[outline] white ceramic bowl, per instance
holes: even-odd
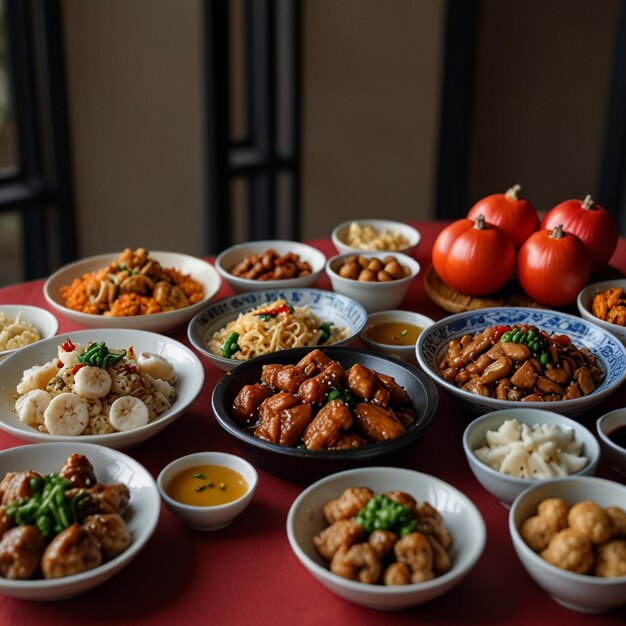
[[[606,457],[614,469],[623,476],[626,477],[626,448],[618,445],[610,439],[609,435],[619,428],[626,430],[626,408],[621,408],[609,412],[599,418],[596,423],[596,428],[602,449],[603,453]]]
[[[361,257],[382,259],[386,256],[390,255],[395,257],[399,263],[409,268],[410,274],[403,278],[386,282],[368,282],[345,278],[339,275],[339,271],[348,257],[355,253],[346,254],[340,254],[329,259],[326,265],[326,272],[330,280],[333,290],[358,302],[370,313],[396,308],[402,303],[411,284],[420,272],[420,264],[411,257],[400,253],[374,252],[358,252]]]
[[[620,325],[605,321],[597,317],[591,312],[593,299],[595,295],[608,289],[617,287],[626,290],[626,279],[615,279],[590,284],[583,288],[579,293],[577,297],[577,305],[581,316],[585,319],[601,327],[615,335],[622,343],[626,344],[626,327]]]
[[[158,477],[157,483],[161,498],[171,513],[183,521],[186,525],[199,530],[216,530],[226,527],[239,515],[245,510],[252,500],[258,483],[258,475],[254,467],[242,458],[231,454],[216,452],[199,452],[176,459],[163,468]],[[243,476],[249,486],[246,493],[238,499],[223,505],[211,506],[194,506],[184,504],[172,498],[167,492],[168,484],[176,474],[188,468],[199,465],[220,465],[234,470]]]
[[[125,449],[139,444],[152,437],[171,424],[192,404],[201,391],[204,381],[204,371],[201,363],[193,351],[174,339],[159,334],[127,329],[95,329],[65,333],[23,348],[0,363],[0,428],[20,439],[32,442],[43,442],[94,443],[117,449]],[[67,338],[84,346],[90,341],[103,341],[111,348],[126,348],[132,345],[137,353],[150,352],[164,356],[172,363],[178,378],[174,386],[178,397],[170,408],[149,424],[129,431],[95,435],[81,435],[77,437],[60,436],[42,432],[20,421],[14,411],[16,389],[24,370],[38,364],[43,364],[56,357],[58,348]]]
[[[187,323],[196,313],[206,307],[221,286],[221,279],[213,266],[198,258],[183,254],[168,252],[152,251],[148,254],[166,268],[174,268],[200,282],[204,288],[204,298],[199,302],[184,308],[171,311],[147,315],[113,317],[79,312],[66,307],[59,290],[84,274],[100,270],[119,257],[121,253],[111,253],[94,256],[74,262],[59,269],[46,280],[43,290],[46,300],[56,311],[77,324],[90,328],[129,328],[157,332],[169,331]]]
[[[471,422],[466,428],[463,434],[463,448],[471,470],[482,486],[500,500],[505,506],[509,506],[520,493],[530,486],[547,479],[522,478],[501,473],[487,465],[476,456],[475,450],[485,445],[486,431],[497,431],[505,420],[516,419],[521,423],[529,425],[540,424],[556,425],[574,431],[574,439],[583,444],[582,456],[588,457],[589,462],[583,469],[571,475],[578,476],[595,474],[600,457],[600,447],[594,435],[580,423],[552,411],[530,408],[517,408],[495,411],[484,415]]]
[[[399,250],[390,250],[389,253],[400,252],[409,256],[413,255],[421,239],[421,235],[419,231],[406,223],[395,221],[379,219],[354,219],[340,224],[334,228],[331,234],[332,241],[340,254],[347,253],[353,254],[365,251],[372,251],[371,247],[364,248],[351,246],[347,244],[347,236],[351,224],[356,223],[364,227],[369,227],[380,233],[387,231],[396,234],[402,235],[409,243],[409,245]]]
[[[458,400],[473,413],[480,414],[502,409],[520,407],[519,402],[480,396],[461,389],[454,384],[446,381],[439,372],[438,364],[452,339],[479,332],[496,325],[510,325],[518,323],[532,324],[549,333],[566,334],[577,347],[587,347],[599,360],[605,372],[604,380],[593,392],[586,396],[547,404],[543,402],[524,402],[524,408],[550,409],[571,417],[582,415],[612,395],[621,385],[626,377],[626,348],[610,333],[596,325],[576,316],[549,310],[521,307],[496,307],[464,312],[449,316],[427,328],[420,336],[416,347],[418,363],[434,381]]]
[[[268,303],[283,299],[289,304],[309,307],[310,311],[320,319],[339,328],[349,328],[348,337],[329,346],[347,345],[352,342],[364,326],[367,319],[367,313],[361,305],[347,297],[324,290],[301,288],[299,289],[281,289],[252,292],[216,301],[205,310],[197,314],[191,321],[188,328],[188,337],[193,346],[215,365],[225,371],[230,370],[243,362],[238,360],[226,358],[211,352],[208,347],[208,342],[215,333],[242,314]]]
[[[39,331],[42,340],[55,335],[59,326],[57,318],[47,310],[34,306],[17,304],[13,305],[9,304],[2,304],[0,307],[0,312],[5,313],[11,320],[15,321],[19,313],[22,313],[24,321],[30,323]],[[15,352],[21,348],[0,351],[0,361]]]
[[[525,520],[535,514],[538,504],[545,499],[554,497],[564,499],[572,504],[590,499],[602,507],[617,505],[623,508],[626,501],[626,486],[615,482],[593,477],[568,477],[534,485],[518,496],[514,502],[509,515],[509,528],[515,550],[523,566],[536,583],[552,596],[555,601],[569,609],[586,613],[601,613],[626,603],[626,576],[611,578],[604,578],[570,572],[550,564],[528,547],[520,535],[520,528]]]
[[[401,359],[414,365],[418,364],[417,363],[415,348],[416,342],[409,345],[403,345],[376,341],[368,335],[368,330],[380,324],[393,323],[409,324],[423,329],[428,327],[434,323],[434,320],[426,316],[416,312],[401,310],[387,310],[370,314],[366,325],[359,335],[360,339],[367,348],[379,352]]]
[[[343,598],[366,607],[378,609],[400,609],[421,604],[444,594],[458,584],[471,570],[483,552],[486,539],[486,530],[482,516],[469,498],[452,486],[432,476],[403,468],[381,467],[366,467],[333,474],[316,482],[302,492],[291,506],[287,520],[287,534],[290,545],[296,556],[312,576],[331,591]],[[453,566],[448,573],[424,583],[401,586],[370,585],[346,579],[330,572],[328,566],[318,554],[313,544],[313,537],[327,526],[322,511],[324,504],[340,496],[345,489],[354,486],[368,486],[377,493],[393,490],[405,491],[421,502],[426,500],[440,512],[453,538],[452,556]]]
[[[282,240],[263,240],[238,244],[227,249],[218,255],[215,262],[215,266],[220,275],[232,288],[237,293],[274,289],[282,289],[312,286],[322,274],[326,260],[325,255],[315,248],[306,244],[294,241]],[[301,261],[308,262],[312,271],[309,275],[290,279],[262,281],[237,277],[230,273],[237,264],[251,255],[262,254],[270,249],[274,250],[279,256],[283,256],[290,252],[298,255]]]
[[[121,452],[100,446],[76,441],[72,443],[52,443],[20,446],[0,452],[0,477],[11,471],[22,471],[33,469],[43,474],[57,472],[72,453],[84,454],[92,464],[99,482],[106,483],[122,482],[130,488],[130,505],[124,516],[131,536],[131,544],[125,551],[110,561],[94,569],[78,574],[56,579],[26,580],[11,580],[0,577],[0,594],[27,600],[55,600],[75,596],[99,585],[118,573],[136,556],[150,538],[157,524],[160,512],[159,494],[154,480],[149,472],[139,463]]]

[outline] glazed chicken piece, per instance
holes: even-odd
[[[415,422],[415,418],[416,414],[412,408],[404,407],[400,407],[395,410],[395,414],[397,418],[402,424],[404,426],[405,430],[412,426]]]
[[[346,373],[338,362],[332,362],[324,370],[312,378],[309,378],[300,385],[298,392],[301,401],[310,404],[323,404],[327,395],[333,388],[342,389],[346,387],[347,381]]]
[[[371,402],[386,407],[388,406],[391,397],[391,393],[379,376],[372,370],[362,365],[357,363],[350,368],[347,373],[348,377],[348,387],[355,400],[363,402]]]
[[[366,438],[371,441],[383,441],[395,438],[405,432],[405,428],[402,424],[396,417],[392,410],[370,403],[363,402],[355,405],[353,409],[355,423]]]
[[[267,387],[258,383],[254,384],[245,385],[240,391],[233,402],[232,413],[233,418],[240,424],[252,424],[257,421],[258,417],[259,407],[263,401],[272,395],[272,391]]]
[[[321,372],[333,362],[330,358],[323,353],[320,349],[314,349],[299,361],[296,365],[307,377],[312,377]]]
[[[46,579],[59,578],[83,572],[99,566],[102,562],[102,555],[97,538],[77,524],[73,524],[60,533],[53,539],[44,552],[41,562],[42,573]]]
[[[269,364],[262,367],[261,382],[276,391],[283,391],[294,394],[297,393],[299,386],[308,378],[299,367],[292,365]]]
[[[260,422],[255,431],[255,436],[274,442],[280,441],[281,419],[281,415],[283,411],[294,407],[300,403],[297,397],[286,392],[281,392],[269,397],[260,404],[258,412]]]
[[[338,550],[342,548],[347,549],[364,538],[366,533],[364,528],[352,519],[343,519],[335,522],[316,535],[313,540],[314,545],[320,555],[326,560],[330,561]]]
[[[376,373],[378,377],[389,391],[391,395],[390,400],[390,404],[397,406],[406,406],[411,404],[411,398],[404,388],[397,383],[393,377],[379,372]]]
[[[5,533],[0,542],[0,573],[4,578],[25,580],[31,578],[37,570],[45,547],[45,542],[43,537],[35,527],[29,525],[15,527]]]
[[[14,524],[13,519],[6,514],[6,506],[0,504],[0,538],[2,538],[7,531],[12,528]]]
[[[40,474],[31,470],[21,472],[8,472],[0,483],[0,495],[2,504],[7,505],[14,501],[31,498],[32,493],[30,485],[30,480],[37,477],[41,478]]]
[[[127,508],[130,498],[130,493],[129,489],[125,484],[119,483],[106,484],[102,483],[98,483],[94,487],[88,488],[77,488],[69,489],[65,492],[68,499],[72,499],[81,491],[88,492],[90,499],[82,513],[86,516],[91,514],[104,513],[116,513],[122,516]]]
[[[339,498],[326,503],[323,508],[323,513],[326,520],[329,524],[333,524],[335,521],[352,518],[365,506],[374,495],[373,491],[366,487],[352,487],[344,490]]]
[[[353,422],[352,414],[346,404],[342,401],[337,399],[329,402],[320,410],[307,427],[302,438],[307,449],[314,450],[321,450],[333,447],[342,432],[347,430],[352,426]]]
[[[106,561],[110,560],[125,550],[131,544],[131,537],[125,522],[118,514],[97,514],[88,516],[83,522],[83,528],[93,535],[99,542],[103,559]]]
[[[313,410],[310,404],[296,404],[295,406],[275,411],[270,410],[264,411],[264,417],[259,425],[255,430],[255,436],[278,444],[289,446],[295,445],[301,438],[306,428],[311,421],[313,414]]]
[[[366,439],[355,433],[349,432],[340,434],[331,447],[333,449],[352,449],[362,447],[368,444]]]
[[[80,454],[74,453],[66,460],[58,475],[70,481],[71,487],[82,487],[86,488],[94,486],[98,482],[94,470],[93,466],[86,456]]]

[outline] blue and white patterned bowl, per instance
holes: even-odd
[[[521,307],[498,307],[460,313],[447,317],[424,330],[417,341],[416,352],[419,365],[435,382],[454,396],[472,412],[476,414],[522,406],[527,408],[548,409],[569,416],[581,416],[613,394],[621,385],[626,377],[626,348],[613,335],[594,324],[575,316],[555,311]],[[547,403],[541,402],[517,402],[479,396],[466,391],[447,381],[440,375],[438,364],[452,339],[479,332],[491,326],[500,325],[511,325],[517,323],[532,324],[543,330],[567,335],[577,347],[587,347],[599,360],[605,372],[603,383],[593,393],[580,398]]]
[[[348,327],[348,337],[331,345],[335,346],[347,345],[354,341],[366,324],[368,316],[363,306],[348,297],[330,291],[308,288],[296,288],[292,289],[273,289],[242,294],[216,301],[193,318],[188,327],[188,337],[193,346],[215,365],[227,372],[243,362],[213,354],[208,347],[208,342],[214,333],[218,331],[241,314],[268,303],[283,299],[289,304],[301,307],[308,306],[311,312],[323,321],[341,328]]]

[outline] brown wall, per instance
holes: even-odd
[[[200,0],[64,0],[70,119],[81,254],[85,255],[137,245],[202,254],[204,237],[201,111]],[[433,216],[445,0],[304,0],[303,117],[303,238],[327,237],[333,225],[345,219],[383,216],[404,220],[421,219]],[[617,0],[590,2],[586,0],[482,0],[469,191],[473,200],[520,182],[539,208],[593,190],[602,136]],[[470,207],[459,207],[460,216]]]

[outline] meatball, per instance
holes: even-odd
[[[10,579],[30,579],[37,570],[45,545],[44,538],[33,525],[16,526],[5,533],[0,542],[0,574],[4,577]]]
[[[88,516],[83,523],[83,528],[96,537],[99,543],[103,558],[106,561],[110,560],[125,550],[131,544],[131,537],[125,522],[119,514],[97,514]]]
[[[550,519],[539,515],[535,515],[525,520],[520,529],[520,535],[528,546],[535,552],[539,552],[547,547],[550,541],[557,531],[553,526]]]
[[[568,527],[568,514],[571,508],[569,502],[559,498],[548,498],[540,503],[537,510],[538,515],[545,519],[553,527],[555,532],[562,530]]]
[[[68,457],[63,466],[59,472],[59,476],[69,480],[71,487],[86,488],[92,487],[98,483],[93,466],[85,455],[74,453]]]
[[[4,535],[9,529],[13,527],[14,524],[13,519],[6,514],[6,506],[0,504],[0,538],[4,536]]]
[[[555,534],[549,543],[546,549],[541,552],[541,557],[553,565],[566,570],[581,574],[585,574],[589,572],[593,565],[593,546],[591,540],[585,535],[572,528],[567,528]]]
[[[319,554],[327,560],[331,560],[337,551],[341,548],[349,548],[354,544],[363,539],[365,535],[365,530],[362,526],[351,519],[343,519],[335,522],[326,528],[313,538],[313,542]]]
[[[617,539],[605,543],[597,547],[596,552],[596,561],[594,567],[593,573],[598,576],[605,577],[613,577],[626,576],[626,540]]]
[[[613,535],[613,523],[608,513],[601,507],[593,501],[587,500],[573,505],[568,514],[568,523],[571,528],[588,537],[594,545],[600,544],[609,540]]]
[[[42,573],[46,579],[58,578],[80,573],[94,568],[102,564],[102,555],[97,538],[77,524],[73,524],[56,536],[45,550],[41,563]]]
[[[29,481],[33,478],[41,478],[40,474],[31,470],[21,472],[10,472],[6,474],[0,483],[0,489],[1,503],[7,505],[14,501],[27,499],[31,497],[32,493]]]

